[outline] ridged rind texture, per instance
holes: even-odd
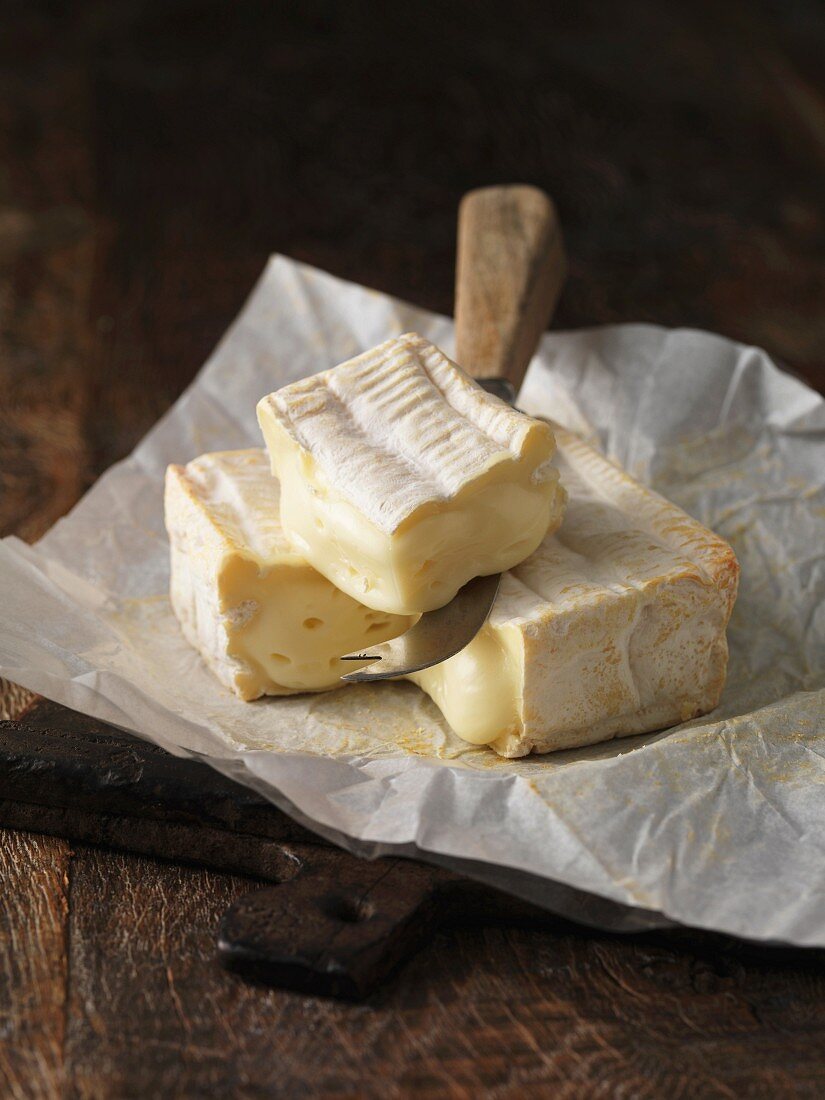
[[[507,757],[585,745],[610,738],[664,728],[707,712],[717,705],[725,680],[727,664],[726,629],[736,597],[740,567],[730,545],[672,503],[643,486],[573,434],[556,427],[561,477],[570,497],[564,523],[528,560],[505,576],[489,625],[518,640],[523,681],[521,725],[495,741],[492,747]]]
[[[245,450],[209,453],[189,462],[178,475],[184,483],[185,489],[211,517],[211,522],[218,526],[230,545],[240,552],[269,563],[287,561],[303,564],[302,560],[293,550],[279,520],[280,488],[278,481],[271,476],[266,452],[259,448]]]
[[[495,466],[521,460],[529,443],[536,447],[535,478],[539,479],[556,477],[548,460],[555,449],[550,426],[516,410],[484,390],[432,344],[413,333],[396,337],[334,368],[292,384],[264,398],[259,405],[259,419],[271,415],[293,443],[312,458],[323,481],[350,502],[381,531],[390,535],[420,507],[449,501]]]
[[[726,628],[736,595],[739,568],[732,550],[723,540],[669,502],[636,482],[594,449],[559,427],[557,464],[569,498],[564,522],[529,558],[504,575],[488,624],[460,655],[410,677],[432,695],[455,730],[472,743],[488,743],[502,756],[515,757],[583,746],[612,738],[671,726],[713,709],[724,686],[727,661]]]

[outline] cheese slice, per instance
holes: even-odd
[[[166,477],[165,512],[171,547],[171,602],[184,633],[224,685],[244,699],[342,687],[340,677],[355,666],[339,660],[341,655],[396,636],[408,627],[412,620],[368,609],[332,585],[295,552],[284,535],[279,518],[279,489],[263,449],[207,454],[184,466],[169,466]]]
[[[555,445],[551,426],[513,409],[485,391],[433,345],[413,333],[393,339],[333,369],[290,385],[260,400],[258,416],[275,474],[281,482],[281,520],[297,551],[336,586],[372,609],[408,615],[444,606],[469,579],[510,569],[534,551],[547,533],[562,521],[564,498],[552,460]]]
[[[642,486],[572,434],[557,427],[558,463],[569,498],[564,524],[531,557],[504,576],[490,620],[469,646],[450,660],[411,676],[435,701],[454,730],[468,742],[491,745],[502,756],[513,757],[600,742],[613,737],[661,729],[710,711],[717,703],[724,684],[727,661],[726,627],[736,596],[739,568],[732,549],[720,538],[661,497]]]

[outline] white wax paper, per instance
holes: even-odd
[[[166,600],[168,547],[162,519],[162,479],[167,462],[185,462],[205,451],[261,444],[254,413],[257,398],[288,381],[326,368],[403,330],[416,330],[451,351],[452,322],[277,256],[270,264],[241,315],[189,389],[127,459],[109,470],[75,508],[32,549],[13,537],[0,544],[0,674],[50,698],[138,733],[179,754],[193,754],[259,791],[311,827],[362,854],[412,854],[462,870],[580,920],[613,928],[642,928],[675,921],[755,938],[825,946],[825,401],[758,351],[702,332],[629,324],[546,336],[525,382],[520,406],[555,417],[598,443],[612,457],[730,540],[742,564],[742,585],[730,630],[731,675],[717,711],[668,731],[512,762],[456,739],[429,700],[410,683],[348,687],[333,693],[242,703],[221,687],[184,642]]]

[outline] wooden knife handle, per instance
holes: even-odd
[[[474,190],[465,195],[459,207],[456,282],[456,362],[473,377],[497,376],[507,378],[518,391],[540,338],[549,323],[566,274],[566,262],[559,223],[553,201],[540,189],[527,185],[501,185]]]

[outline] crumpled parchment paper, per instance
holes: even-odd
[[[183,640],[166,599],[168,549],[162,518],[162,477],[167,462],[184,462],[205,451],[261,444],[254,413],[257,398],[282,384],[328,367],[402,331],[416,330],[451,352],[452,322],[278,256],[271,261],[240,317],[188,390],[127,459],[108,471],[68,516],[32,548],[11,537],[0,544],[0,674],[50,698],[148,737],[174,753],[195,755],[255,788],[312,828],[362,854],[414,854],[472,874],[579,920],[613,928],[644,928],[676,921],[756,938],[823,946],[825,938],[825,401],[758,351],[702,332],[629,324],[546,336],[525,382],[519,405],[551,416],[595,441],[613,458],[731,541],[742,564],[741,592],[730,629],[730,676],[720,707],[712,714],[667,731],[512,762],[456,739],[429,700],[411,684],[365,685],[325,694],[243,703],[222,689]]]

